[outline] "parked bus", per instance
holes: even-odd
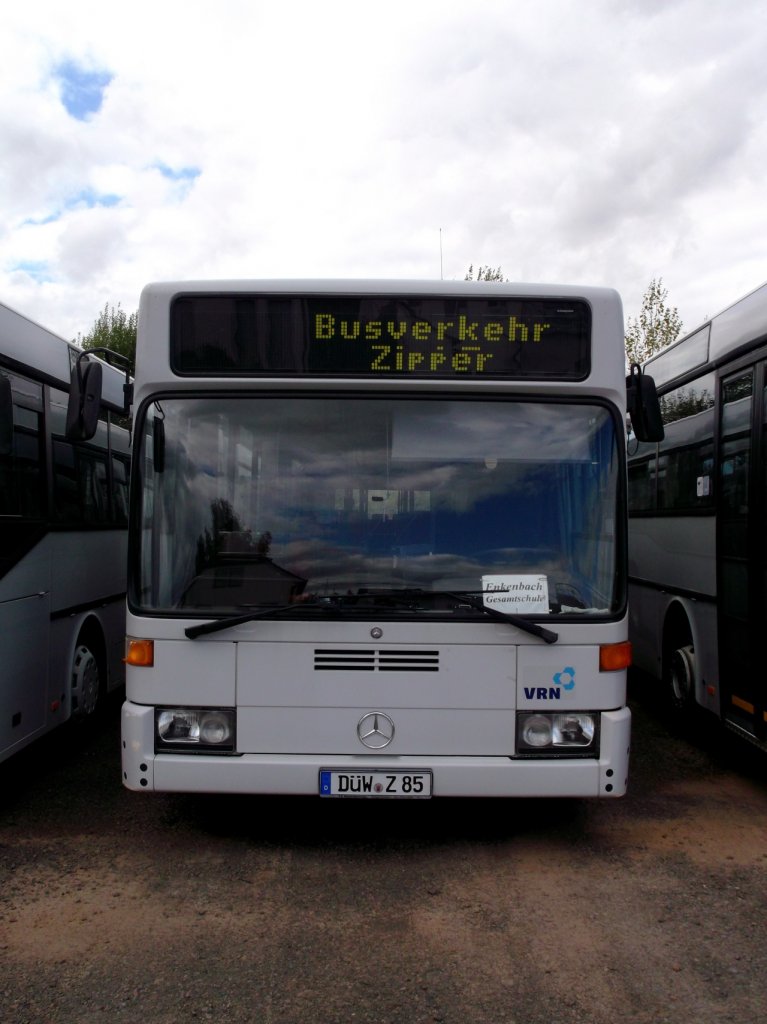
[[[103,370],[104,394],[94,437],[89,442],[70,442],[66,436],[70,379],[82,350],[0,303],[0,637],[0,761],[68,719],[93,714],[101,695],[125,681],[122,660],[124,644],[128,501],[129,435],[124,414],[124,374],[87,356],[82,360]]]
[[[139,316],[130,538],[126,701],[122,716],[123,780],[129,789],[382,797],[479,796],[620,796],[626,787],[629,746],[625,457],[626,390],[621,302],[611,289],[482,283],[232,281],[151,284],[142,293]]]
[[[767,285],[760,287],[648,361],[646,369],[656,382],[666,435],[661,444],[629,444],[631,638],[637,667],[664,681],[666,695],[675,712],[684,717],[698,707],[707,709],[738,733],[767,750],[767,690],[758,647],[766,621],[767,544],[764,527],[767,515],[767,375]]]

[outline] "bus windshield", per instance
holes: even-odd
[[[484,594],[517,580],[542,580],[544,604],[535,607],[536,617],[567,614],[604,616],[619,613],[624,600],[623,573],[617,572],[620,468],[615,422],[607,407],[595,402],[487,398],[410,398],[340,394],[312,396],[273,392],[254,395],[168,395],[148,404],[143,421],[137,478],[139,511],[131,603],[139,612],[213,616],[304,602],[309,616],[323,599],[346,603],[352,611],[365,595],[433,592],[435,601],[390,602],[391,615],[456,614],[456,605],[436,599],[437,595]],[[468,604],[457,610],[477,616]]]

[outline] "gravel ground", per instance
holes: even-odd
[[[183,797],[129,793],[120,786],[117,705],[92,729],[63,731],[0,766],[0,1020],[21,1024],[222,1021],[273,1024],[433,1024],[613,1024],[761,1022],[767,1017],[767,763],[710,728],[695,743],[671,732],[650,703],[634,701],[634,746],[629,796],[619,801],[323,802],[308,799]]]

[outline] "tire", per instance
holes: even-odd
[[[671,709],[675,714],[680,715],[693,709],[696,705],[695,690],[695,658],[694,649],[690,643],[680,646],[672,647],[669,654],[666,675],[666,690]]]
[[[72,714],[81,718],[93,716],[97,709],[102,687],[102,672],[99,659],[92,646],[85,642],[79,641],[73,657],[71,684]]]

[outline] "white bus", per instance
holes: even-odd
[[[646,369],[656,382],[665,428],[665,438],[659,445],[632,443],[629,447],[631,632],[636,666],[664,681],[666,696],[675,712],[683,716],[702,706],[739,734],[767,750],[767,690],[759,653],[759,639],[767,621],[767,544],[764,526],[767,514],[767,285],[760,287],[648,361]]]
[[[608,289],[480,283],[233,281],[152,284],[143,291],[139,315],[129,570],[127,674],[122,730],[124,784],[134,790],[419,797],[440,796],[620,796],[626,787],[631,722],[626,700],[627,624],[625,441],[626,394],[622,311],[618,294]]]
[[[89,365],[101,366],[105,393],[93,441],[71,443],[66,435],[70,378],[82,351],[0,303],[0,648],[0,761],[73,716],[93,714],[101,695],[124,681],[123,661],[127,548],[129,436],[124,417],[124,374],[87,356]]]

